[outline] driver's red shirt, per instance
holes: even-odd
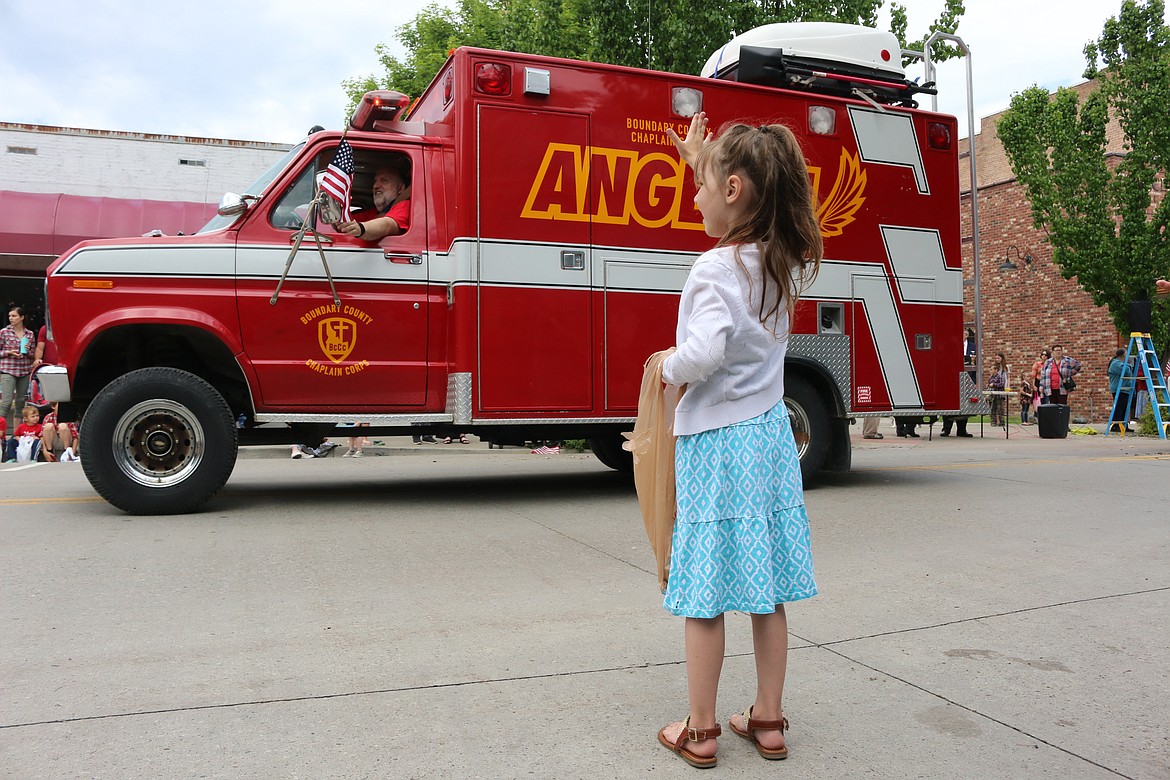
[[[355,221],[363,222],[382,217],[388,217],[397,223],[401,232],[405,232],[409,229],[410,221],[410,199],[394,203],[385,214],[378,213],[375,209],[367,209],[357,212],[353,217]]]

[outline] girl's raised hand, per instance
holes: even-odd
[[[710,140],[707,127],[708,121],[705,112],[700,111],[693,116],[685,139],[679,137],[672,127],[666,130],[679,152],[681,159],[693,168],[701,147]]]

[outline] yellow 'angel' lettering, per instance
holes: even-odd
[[[702,221],[691,218],[694,209],[688,208],[684,217],[684,190],[686,167],[679,159],[663,153],[640,154],[632,150],[549,143],[520,215],[524,218],[626,225],[632,221],[643,227],[703,230]],[[821,232],[825,238],[841,235],[845,227],[855,221],[857,212],[865,201],[864,192],[868,178],[857,156],[842,148],[836,180],[828,195],[816,210]],[[809,167],[814,192],[819,191],[822,171],[819,167]]]

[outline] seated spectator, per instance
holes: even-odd
[[[52,410],[42,419],[41,450],[43,458],[46,462],[69,462],[79,460],[79,437],[76,423],[57,422],[58,403],[52,403]]]
[[[36,461],[40,452],[42,427],[40,423],[40,413],[37,407],[27,403],[22,410],[23,422],[17,426],[11,439],[7,441],[4,452],[3,462],[16,461],[21,453],[21,437],[32,437],[29,452],[29,461]]]

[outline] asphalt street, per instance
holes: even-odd
[[[95,497],[77,464],[0,465],[0,778],[692,778],[698,773],[656,743],[657,728],[687,714],[682,621],[664,612],[635,496],[628,481],[587,454],[535,455],[521,449],[489,450],[482,443],[416,446],[398,438],[370,448],[363,459],[290,460],[286,449],[252,450],[242,456],[226,489],[199,514],[173,517],[127,517]],[[820,596],[789,607],[790,655],[785,700],[791,758],[767,763],[725,727],[712,777],[889,778],[1170,778],[1170,510],[1170,443],[1156,439],[1080,436],[1044,441],[1027,428],[962,439],[900,440],[885,426],[883,441],[855,439],[854,470],[827,478],[806,493]],[[749,621],[732,614],[720,698],[723,720],[749,703],[755,691]]]

